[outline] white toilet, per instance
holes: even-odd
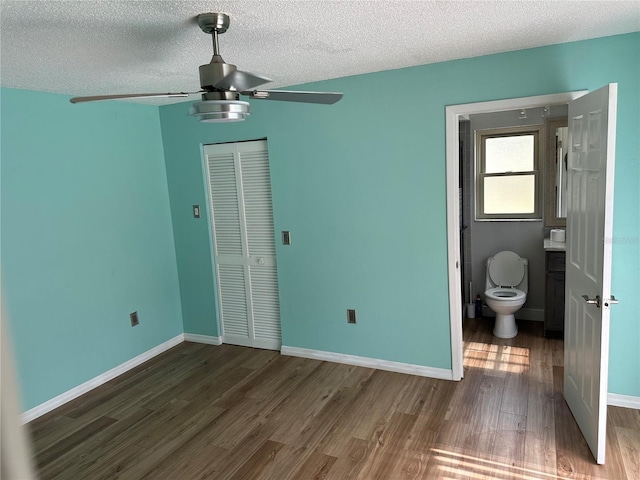
[[[518,329],[515,320],[514,313],[522,307],[526,300],[528,289],[528,260],[511,251],[502,251],[487,260],[485,300],[490,309],[496,313],[496,318],[493,333],[498,338],[512,338],[517,335]]]

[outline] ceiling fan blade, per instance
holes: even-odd
[[[235,70],[228,75],[224,77],[212,86],[216,88],[226,90],[233,89],[237,91],[242,91],[249,90],[265,83],[272,82],[271,79],[247,72]]]
[[[77,103],[108,100],[119,99],[148,98],[161,98],[182,97],[186,97],[193,94],[197,94],[202,92],[180,92],[178,93],[151,93],[129,94],[124,94],[104,95],[96,96],[74,97],[70,99],[70,103]]]
[[[337,102],[343,97],[343,93],[331,92],[294,91],[274,90],[254,90],[252,91],[243,91],[241,95],[247,95],[252,98],[259,99],[283,101],[323,104],[333,104]]]

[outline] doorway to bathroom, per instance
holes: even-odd
[[[554,118],[567,118],[567,104],[469,115],[459,121],[460,141],[460,188],[462,281],[461,286],[463,301],[467,303],[466,316],[470,318],[495,315],[486,305],[487,260],[502,252],[515,252],[519,262],[526,265],[527,275],[512,286],[517,288],[520,281],[529,285],[525,305],[517,310],[518,319],[542,321],[544,316],[544,266],[545,254],[542,248],[546,224],[543,220],[543,212],[545,160],[544,135],[548,122]],[[473,308],[477,297],[484,308]]]
[[[463,378],[463,329],[462,320],[466,313],[466,304],[474,301],[478,293],[482,294],[485,289],[486,260],[500,251],[511,250],[528,259],[530,267],[528,305],[524,305],[519,317],[537,321],[542,320],[544,313],[544,222],[540,219],[528,221],[476,221],[475,203],[476,167],[474,151],[475,130],[489,130],[506,126],[541,125],[552,116],[566,116],[568,102],[586,94],[582,91],[453,106],[446,107],[447,161],[447,206],[449,282],[450,295],[452,367],[454,378]],[[484,306],[481,314],[490,313]]]

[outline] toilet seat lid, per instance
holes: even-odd
[[[521,282],[524,276],[524,265],[518,254],[511,251],[502,251],[495,255],[489,265],[489,275],[494,284],[500,286],[518,286]]]

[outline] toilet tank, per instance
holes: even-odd
[[[524,269],[524,273],[521,282],[514,287],[528,294],[528,259],[520,257],[517,261],[523,262]],[[490,271],[490,267],[492,260],[493,262],[494,257],[488,257],[486,264],[486,273],[485,290],[486,290],[500,286],[494,283],[491,278]],[[510,287],[510,285],[501,285],[504,287]]]

